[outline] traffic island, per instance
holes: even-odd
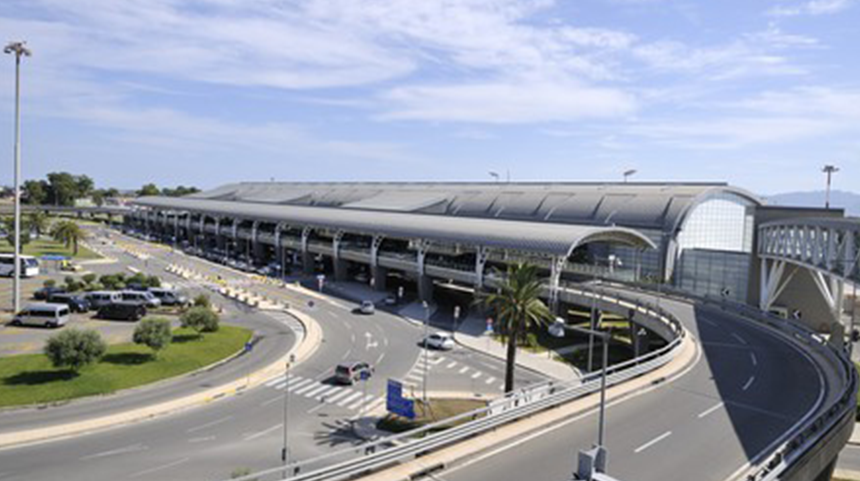
[[[452,418],[457,416],[487,406],[487,400],[458,398],[432,398],[425,404],[419,400],[415,400],[415,419],[410,419],[389,413],[376,421],[376,429],[392,433],[401,433],[443,420]],[[472,420],[477,418],[468,418],[455,421],[448,424],[443,424],[430,430],[429,433],[441,431]]]
[[[173,332],[172,343],[154,359],[150,350],[144,346],[128,343],[111,345],[99,363],[84,369],[77,375],[67,370],[54,368],[44,354],[26,354],[0,358],[0,407],[12,407],[63,403],[76,398],[107,394],[160,381],[192,372],[222,361],[240,352],[251,337],[251,331],[241,327],[222,325],[218,331],[198,336],[194,331],[187,329],[178,329]]]

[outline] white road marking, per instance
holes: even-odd
[[[672,433],[671,431],[667,431],[659,436],[644,444],[635,449],[633,453],[637,454],[647,449],[666,438],[670,436]]]
[[[463,374],[469,371],[470,368],[468,367],[463,367],[463,368],[459,370],[459,374]]]
[[[751,360],[753,365],[756,366],[757,364],[757,358],[754,352],[752,352],[750,353],[751,357]]]
[[[306,391],[303,395],[309,398],[313,398],[316,395],[329,390],[333,387],[326,384],[320,384],[319,387]]]
[[[216,436],[207,436],[203,437],[199,437],[187,439],[189,443],[196,443],[214,440],[216,439]]]
[[[367,404],[368,403],[376,397],[372,395],[367,395],[363,400],[359,399],[359,400],[348,407],[348,409],[353,410],[359,409],[361,408],[363,404]]]
[[[323,398],[327,398],[331,395],[337,393],[338,391],[345,390],[345,388],[341,386],[331,386],[326,390],[315,394],[313,397],[318,400],[322,400]],[[310,393],[307,397],[311,397]]]
[[[732,336],[742,344],[747,345],[747,341],[742,337],[736,333],[732,333]]]
[[[359,392],[353,392],[351,395],[343,399],[339,402],[336,404],[339,406],[344,406],[356,398],[361,396],[362,394]]]
[[[275,397],[263,402],[263,403],[259,406],[264,407],[279,401],[283,401],[285,397],[278,395],[280,396]]]
[[[440,356],[440,357],[433,359],[430,360],[429,363],[435,366],[436,365],[440,364],[441,362],[445,361],[445,358]]]
[[[296,394],[302,394],[305,392],[315,389],[320,386],[322,385],[316,382],[313,382],[293,391]]]
[[[301,387],[306,386],[310,383],[313,384],[315,380],[308,378],[303,379],[299,379],[298,381],[292,380],[288,383],[284,382],[284,383],[274,387],[276,389],[283,389],[286,387],[291,393],[295,391]],[[287,387],[287,383],[289,386]]]
[[[274,431],[282,428],[283,423],[278,423],[278,424],[270,427],[262,431],[248,435],[244,439],[244,441],[249,441],[266,435]]]
[[[176,461],[160,466],[142,471],[129,475],[130,478],[132,478],[141,476],[159,471],[183,464],[191,459],[190,457],[186,457]]]
[[[115,455],[135,452],[142,451],[149,449],[144,445],[140,443],[125,447],[107,451],[105,451],[81,457],[80,460],[87,460],[96,459],[109,456]]]
[[[423,377],[419,374],[414,373],[410,373],[405,377],[408,379],[410,379],[414,381],[419,381],[423,380]]]
[[[211,422],[191,428],[186,431],[187,433],[191,433],[217,425],[227,421],[233,418],[233,416],[225,416],[227,417],[220,418]]]
[[[386,402],[386,399],[382,398],[376,398],[378,399],[374,401],[367,405],[367,412],[371,412]]]
[[[724,406],[724,402],[720,402],[714,406],[704,411],[697,416],[699,419],[703,418],[716,411]]]
[[[752,385],[755,380],[755,376],[751,376],[744,385],[743,384],[742,390],[745,391]]]
[[[385,356],[385,352],[382,352],[378,358],[377,358],[376,363],[377,367],[381,363]]]
[[[456,361],[453,361],[447,365],[446,368],[446,369],[450,369],[454,367],[458,364]]]
[[[280,375],[265,383],[266,387],[271,387],[284,381],[287,378],[283,375]]]
[[[472,379],[476,379],[480,377],[481,377],[482,373],[480,371],[476,371],[471,377]]]
[[[487,383],[485,384],[492,384],[496,379],[497,378],[490,376],[492,377],[487,378],[485,382]]]
[[[326,402],[329,403],[333,403],[339,399],[353,392],[353,391],[349,389],[343,388],[341,391],[335,394],[326,397]]]

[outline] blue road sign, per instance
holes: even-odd
[[[365,370],[360,372],[360,378],[362,381],[366,381],[370,379],[371,375],[371,374],[369,371]]]
[[[249,341],[250,342],[246,342],[244,348],[245,352],[249,352],[252,351],[253,347],[253,344]]]
[[[398,381],[389,379],[386,401],[386,407],[389,412],[410,419],[415,419],[414,401],[402,397],[402,384]]]

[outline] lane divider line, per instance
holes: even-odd
[[[668,437],[672,434],[672,431],[667,431],[659,436],[644,444],[635,449],[633,453],[637,454],[649,448]]]

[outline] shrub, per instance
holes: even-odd
[[[159,277],[154,275],[149,275],[146,279],[145,285],[148,287],[153,288],[161,287],[161,282]]]
[[[70,281],[68,278],[65,284],[66,291],[71,292],[75,292],[81,290],[83,286],[79,281],[72,279]]]
[[[52,279],[48,279],[43,282],[43,286],[48,288],[55,287],[56,285],[56,280]]]
[[[145,318],[136,327],[134,331],[133,338],[133,343],[144,345],[153,350],[153,358],[157,357],[158,352],[168,346],[172,339],[171,326],[169,320],[161,318]]]
[[[82,276],[82,279],[85,284],[90,285],[94,282],[97,278],[96,274],[92,273],[89,273]]]
[[[111,290],[115,290],[117,285],[119,282],[118,276],[114,274],[109,275],[102,275],[99,279],[99,283],[103,285],[105,289]]]
[[[534,348],[532,349],[539,347],[539,343],[537,334],[533,332],[530,332],[526,334],[525,339],[525,344],[530,348]]]
[[[214,332],[218,330],[219,326],[219,320],[218,315],[208,308],[197,306],[189,309],[181,315],[180,319],[182,327],[186,328],[190,328],[197,332],[199,336],[203,332]]]
[[[193,303],[193,307],[204,307],[211,310],[211,302],[209,296],[205,294],[199,294],[194,298]]]
[[[48,338],[44,348],[44,353],[56,368],[67,368],[77,373],[81,368],[99,361],[106,351],[107,345],[98,332],[91,329],[82,330],[71,328]]]

